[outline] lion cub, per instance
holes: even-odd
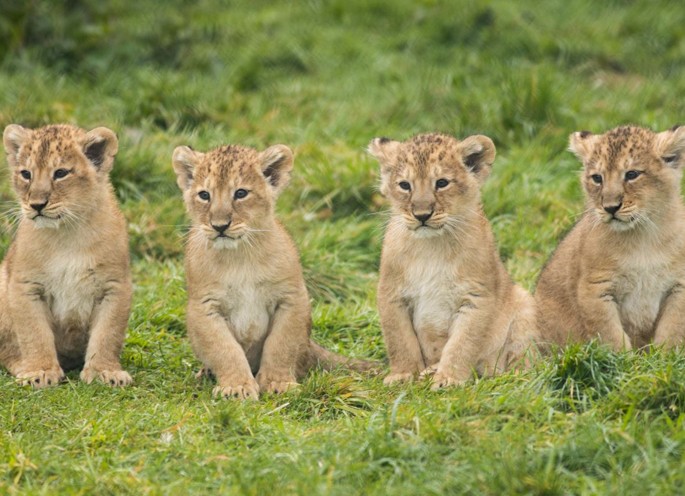
[[[584,131],[571,134],[570,148],[584,164],[582,180],[587,200],[587,210],[574,228],[561,243],[541,274],[536,291],[540,327],[551,341],[562,345],[569,341],[584,341],[597,338],[616,350],[639,348],[650,343],[672,345],[682,344],[685,337],[685,210],[680,195],[680,181],[685,160],[685,126],[658,133],[638,127],[625,126],[597,135]]]
[[[123,343],[130,309],[131,289],[126,221],[119,209],[108,177],[119,144],[112,130],[100,127],[87,132],[69,125],[53,125],[33,130],[9,124],[3,134],[13,187],[19,198],[22,217],[15,237],[0,268],[0,363],[23,382],[39,388],[58,384],[64,377],[63,369],[82,367],[81,379],[90,384],[95,378],[116,387],[131,383],[131,376],[120,367],[119,357]]]
[[[218,384],[212,393],[216,396],[256,399],[260,391],[279,393],[291,388],[317,363],[329,368],[341,364],[364,370],[368,363],[344,358],[322,348],[310,340],[311,320],[309,300],[297,251],[290,237],[274,216],[274,205],[277,197],[288,182],[293,165],[293,153],[285,145],[275,145],[261,152],[247,147],[227,145],[202,154],[184,146],[176,148],[173,154],[173,165],[192,223],[186,250],[185,260],[188,296],[187,319],[188,334],[194,351],[205,367],[204,371],[215,376]]]
[[[512,283],[499,257],[489,223],[483,214],[479,189],[489,174],[495,157],[494,143],[486,136],[471,136],[461,141],[443,134],[423,134],[402,142],[377,137],[370,143],[369,150],[381,163],[381,193],[391,200],[392,212],[383,243],[378,294],[378,306],[391,369],[384,382],[407,381],[420,372],[433,374],[433,389],[466,382],[474,370],[481,374],[491,374],[505,369],[522,358],[530,344],[536,339],[534,302],[525,290]]]

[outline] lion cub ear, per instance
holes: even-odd
[[[368,146],[368,152],[376,158],[380,165],[381,177],[380,193],[386,197],[389,192],[390,179],[391,173],[397,162],[397,159],[401,143],[385,137],[379,137],[373,139]]]
[[[600,136],[594,134],[589,131],[579,131],[572,133],[569,137],[569,150],[572,152],[584,163],[589,159],[593,151],[595,145]]]
[[[293,152],[289,147],[280,144],[269,147],[259,154],[259,159],[261,171],[276,194],[280,193],[284,187],[288,184],[293,166]]]
[[[685,166],[685,126],[675,126],[669,130],[657,134],[655,145],[657,154],[668,167],[675,169],[679,169]]]
[[[466,138],[459,143],[460,151],[463,163],[470,172],[475,175],[479,183],[482,185],[489,175],[496,156],[496,151],[495,146],[492,140],[486,136],[482,135],[474,135]]]
[[[85,137],[82,141],[82,150],[87,159],[92,163],[99,172],[106,174],[110,172],[113,166],[114,158],[118,151],[118,140],[116,134],[111,130],[105,127],[97,127],[87,133]]]
[[[195,168],[202,158],[203,153],[197,152],[188,146],[177,146],[174,150],[172,157],[172,164],[177,177],[177,184],[183,193],[190,188],[193,182]]]
[[[33,131],[16,124],[10,124],[5,129],[3,135],[3,141],[7,156],[9,167],[16,167],[18,164],[18,152],[21,147],[30,137]]]
[[[380,137],[372,139],[368,146],[368,152],[370,153],[378,160],[382,167],[392,167],[396,161],[400,146],[400,142],[392,140],[386,137]]]

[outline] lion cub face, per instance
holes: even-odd
[[[389,199],[395,214],[401,216],[405,226],[416,236],[427,237],[438,235],[446,231],[458,232],[464,215],[478,210],[480,201],[480,187],[489,174],[495,157],[495,147],[490,139],[482,135],[471,136],[461,141],[444,134],[421,134],[403,142],[393,141],[386,138],[376,138],[370,142],[369,151],[380,161],[381,175],[381,193]]]
[[[616,231],[626,231],[641,226],[653,226],[660,216],[668,210],[672,200],[679,196],[681,171],[684,160],[685,142],[685,128],[681,126],[658,134],[640,127],[622,126],[598,136],[586,131],[573,133],[570,138],[570,149],[583,161],[584,169],[582,179],[589,206],[598,220]]]
[[[249,241],[257,233],[271,227],[275,199],[288,182],[293,163],[293,152],[285,145],[275,145],[262,152],[247,147],[226,145],[205,153],[197,152],[186,146],[177,147],[174,151],[172,160],[178,184],[183,193],[187,209],[192,219],[195,232],[205,237],[214,249],[235,248],[245,241]]]
[[[103,188],[107,188],[108,178],[118,147],[116,135],[109,129],[101,127],[88,132],[70,125],[52,125],[33,130],[10,124],[4,131],[3,138],[11,174],[13,187],[19,198],[23,216],[33,221],[38,228],[55,228],[77,224],[85,219],[91,211],[97,209],[103,195]]]

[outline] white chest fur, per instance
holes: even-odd
[[[413,322],[415,329],[429,328],[438,333],[446,334],[460,307],[467,290],[451,267],[446,267],[445,260],[429,257],[424,257],[413,262],[406,269],[406,285],[403,289],[403,296],[408,299],[413,309]]]
[[[245,350],[254,344],[262,342],[269,330],[270,316],[274,310],[273,298],[269,293],[268,288],[258,282],[254,276],[247,271],[244,275],[232,272],[231,276],[225,278],[221,289],[223,294],[222,301],[225,317],[228,322],[235,337]]]
[[[90,319],[98,293],[95,272],[95,261],[90,256],[73,253],[64,256],[55,258],[45,270],[44,290],[53,318],[58,325],[67,323],[85,325]]]
[[[665,297],[674,284],[674,275],[669,265],[664,263],[660,264],[657,255],[651,263],[638,266],[625,265],[616,285],[616,294],[620,317],[625,329],[631,337],[638,335],[651,339],[657,317]]]

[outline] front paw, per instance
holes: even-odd
[[[251,379],[232,381],[228,383],[222,382],[213,389],[212,396],[216,398],[228,399],[233,398],[244,400],[248,399],[253,400],[258,400],[260,387],[252,377]]]
[[[132,383],[132,378],[126,371],[119,369],[117,370],[101,369],[94,367],[86,366],[82,371],[80,375],[81,380],[90,385],[95,379],[101,380],[100,381],[113,387],[121,387],[126,386]]]
[[[285,393],[285,392],[296,388],[300,386],[299,383],[292,380],[283,380],[281,381],[269,381],[265,383],[260,383],[260,389],[268,393],[278,394]]]
[[[195,379],[198,380],[202,380],[206,378],[209,379],[216,379],[216,377],[212,370],[207,367],[202,367],[195,375]]]
[[[454,375],[436,371],[432,377],[432,381],[431,390],[436,391],[445,388],[455,386],[463,385],[466,381],[458,378]]]
[[[391,385],[397,383],[401,383],[408,382],[412,381],[414,377],[414,373],[389,373],[384,379],[383,383],[386,385]]]
[[[437,365],[433,365],[428,367],[422,371],[420,372],[419,377],[421,380],[434,376],[437,371]]]
[[[259,372],[256,379],[260,387],[260,390],[269,393],[279,394],[295,388],[299,386],[295,377],[286,372],[280,373]]]
[[[57,367],[52,369],[42,369],[18,373],[17,378],[22,385],[31,385],[32,387],[37,389],[49,387],[57,385],[65,379],[65,375],[61,368]]]

